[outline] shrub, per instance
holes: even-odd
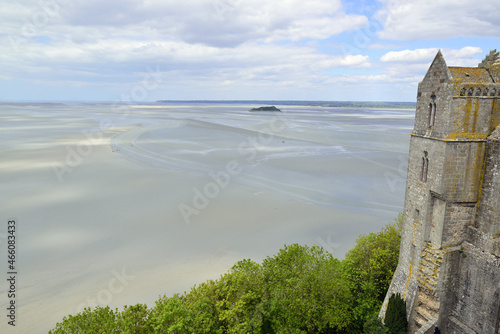
[[[407,327],[408,323],[407,321],[406,304],[404,300],[399,293],[391,295],[389,299],[386,314],[385,320],[385,324],[389,331],[388,334],[406,334]]]
[[[388,330],[384,325],[378,316],[378,314],[373,314],[365,323],[363,329],[363,333],[366,334],[384,334],[388,333]]]

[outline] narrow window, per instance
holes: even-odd
[[[436,115],[436,103],[433,103],[432,108],[433,109],[432,116],[432,125],[430,126],[434,126],[435,125]]]
[[[435,100],[436,102],[436,96],[434,95],[431,96],[432,101],[429,104],[429,114],[428,125],[429,127],[433,127],[435,123],[436,115],[436,105]]]
[[[434,109],[434,116],[432,118],[432,125],[433,127],[435,123],[436,125],[436,103],[433,103],[432,106]]]
[[[428,126],[430,127],[432,126],[433,110],[433,105],[431,102],[429,105],[429,115]]]
[[[421,181],[421,182],[425,183],[427,182],[428,170],[429,159],[423,157],[422,160]]]
[[[429,106],[429,116],[428,125],[429,127],[433,127],[435,123],[436,115],[436,104],[434,103],[430,103]]]
[[[427,157],[425,160],[425,170],[424,181],[422,182],[426,183],[427,181],[428,172],[429,160]]]
[[[425,158],[422,158],[422,162],[421,177],[421,182],[424,182],[424,178],[425,166]]]

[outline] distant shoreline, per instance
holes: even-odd
[[[281,101],[277,100],[159,100],[157,101],[143,101],[139,102],[129,101],[122,101],[118,102],[114,101],[0,101],[0,105],[19,104],[94,104],[129,105],[147,105],[170,104],[174,103],[179,104],[224,104],[229,105],[233,104],[254,105],[270,105],[293,106],[306,106],[319,107],[342,108],[358,108],[381,109],[392,109],[415,110],[416,106],[416,102],[396,102],[374,101],[289,101],[285,100]]]
[[[158,100],[157,103],[199,103],[230,104],[242,104],[279,105],[302,106],[332,107],[353,108],[379,108],[402,109],[414,109],[416,106],[416,102],[398,102],[376,101],[296,101],[282,100],[284,101],[276,100]]]

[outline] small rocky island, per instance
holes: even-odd
[[[265,107],[253,108],[248,111],[253,112],[280,112],[282,111],[274,106],[263,106]]]

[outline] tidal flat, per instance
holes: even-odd
[[[108,305],[114,308],[141,303],[152,306],[159,295],[185,292],[195,284],[218,277],[239,260],[249,258],[259,262],[275,253],[286,244],[320,245],[341,260],[360,234],[379,231],[403,210],[409,141],[414,119],[414,110],[275,105],[283,112],[249,112],[251,105],[184,102],[129,104],[97,103],[4,103],[0,104],[0,257],[7,263],[7,220],[17,221],[17,317],[16,330],[20,333],[45,333],[66,315],[78,313],[82,308]],[[0,295],[6,296],[8,288],[5,280],[0,286]]]

